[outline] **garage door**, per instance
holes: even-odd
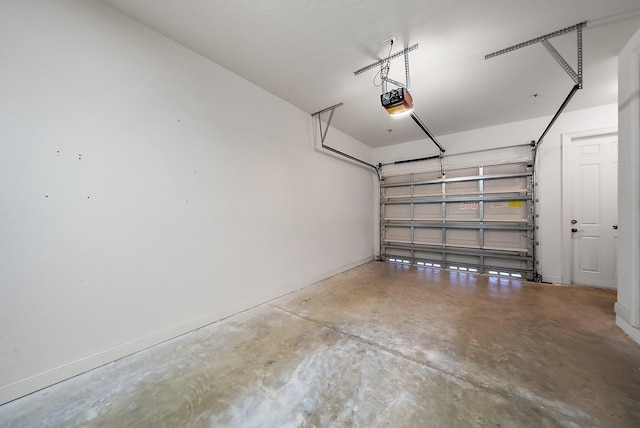
[[[401,174],[383,176],[381,187],[381,259],[391,262],[533,280],[533,222],[532,169],[529,160],[493,165],[481,165],[447,170],[444,177],[440,171],[422,172],[405,172]]]

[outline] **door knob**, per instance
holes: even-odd
[[[584,232],[584,230],[579,230],[575,228],[572,228],[571,231],[573,233],[580,232]]]
[[[617,230],[618,229],[618,225],[614,225],[612,226],[614,230]]]

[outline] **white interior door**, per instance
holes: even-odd
[[[617,134],[607,134],[571,140],[571,199],[572,283],[576,284],[608,288],[616,288],[617,281],[616,262],[617,217],[617,184],[618,150]]]

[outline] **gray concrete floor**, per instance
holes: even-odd
[[[320,426],[351,427],[403,426],[412,427],[548,427],[565,426],[640,427],[640,347],[614,326],[614,292],[587,288],[551,286],[451,272],[372,262],[235,316],[92,371],[0,407],[0,427],[122,427],[135,426],[198,427],[221,426],[254,427]]]

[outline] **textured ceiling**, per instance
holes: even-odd
[[[380,89],[373,85],[376,69],[355,77],[353,72],[386,56],[390,46],[381,42],[395,36],[394,52],[417,43],[420,48],[410,53],[411,90],[417,114],[436,136],[555,113],[574,83],[540,43],[485,61],[485,54],[588,20],[583,33],[584,71],[584,89],[577,93],[567,111],[617,102],[617,53],[640,26],[640,2],[636,0],[411,0],[391,2],[387,0],[274,0],[266,1],[168,0],[101,0],[113,7],[309,113],[343,102],[344,106],[337,109],[331,125],[372,147],[378,147],[426,138],[410,118],[393,119],[379,105]],[[576,32],[550,40],[572,66],[576,68]],[[400,57],[392,61],[390,77],[404,82],[404,62]]]

